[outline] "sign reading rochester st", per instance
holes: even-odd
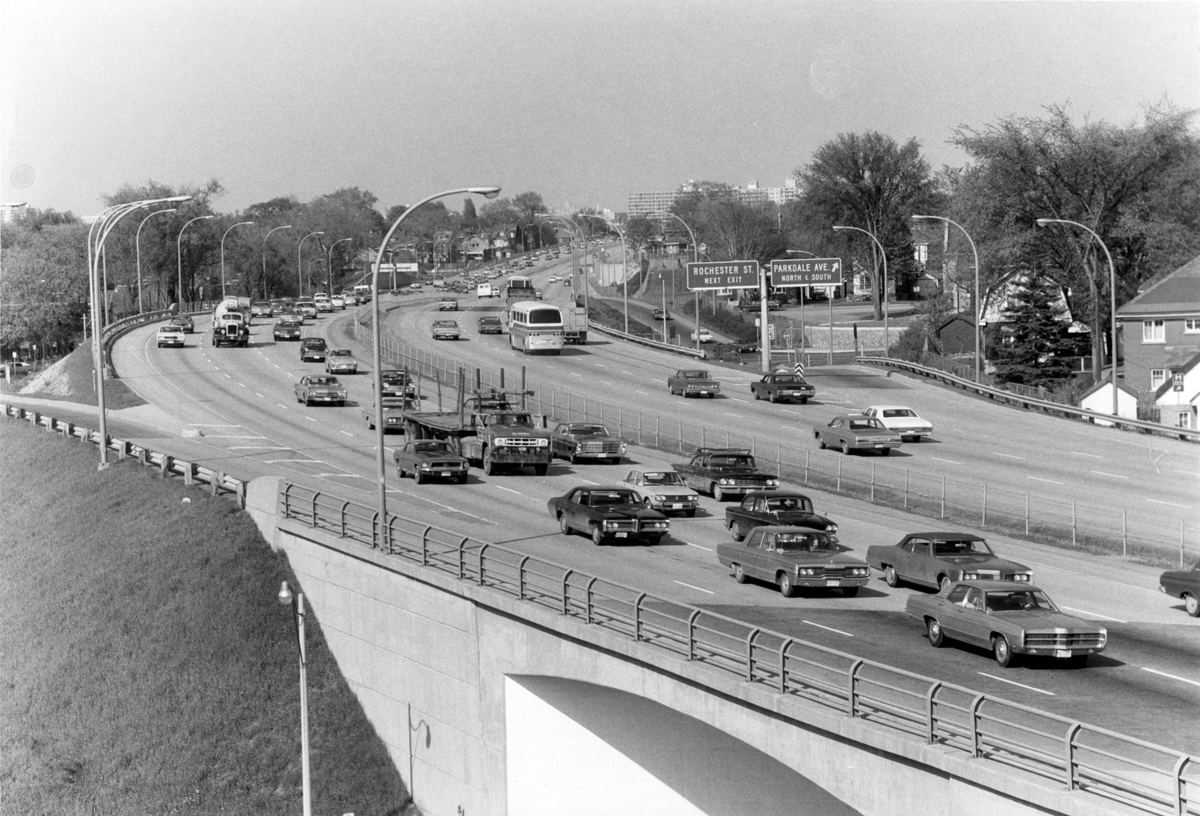
[[[774,260],[770,262],[772,285],[776,287],[820,286],[831,286],[840,285],[843,281],[841,258],[829,258],[827,259],[800,259]]]
[[[686,267],[686,287],[692,290],[755,288],[759,286],[759,265],[757,261],[726,261],[722,262],[710,262],[688,263]]]

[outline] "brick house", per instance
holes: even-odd
[[[1181,267],[1144,285],[1136,297],[1117,310],[1117,321],[1122,330],[1124,385],[1137,395],[1142,403],[1173,407],[1163,413],[1162,421],[1166,424],[1196,427],[1196,414],[1200,399],[1200,379],[1197,375],[1197,357],[1200,353],[1200,255]]]

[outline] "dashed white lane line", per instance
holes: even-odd
[[[1090,470],[1089,472],[1094,474],[1107,476],[1113,478],[1123,479],[1127,480],[1131,477],[1125,475],[1115,474],[1102,471],[1094,470]]]
[[[1024,457],[1004,453],[1000,452],[992,452],[994,455],[1006,458],[1009,458],[1017,460],[1024,460]]]
[[[649,396],[648,392],[636,391],[634,392],[640,395],[642,395]]]
[[[730,412],[723,412],[725,415],[739,418],[743,418],[743,416],[739,414]]]
[[[802,623],[846,636],[851,637],[855,636],[851,633],[847,632],[802,619]]]
[[[995,680],[1006,683],[1031,691],[1037,692],[1049,696],[1057,696],[1055,693],[1051,692],[1004,678],[983,672],[979,672],[980,675]]]
[[[279,446],[267,445],[247,445],[245,446],[232,446],[227,449],[233,451],[242,450],[288,450],[288,448]]]
[[[1077,451],[1069,451],[1069,453],[1080,456],[1083,456],[1098,459],[1104,459],[1105,457],[1095,454]]]
[[[281,408],[282,409],[287,410],[288,408],[289,407],[283,404],[277,403],[277,406]]]
[[[524,495],[518,491],[505,487],[496,484],[497,489],[503,490],[517,495]]]
[[[356,434],[342,430],[339,432],[345,435],[353,437]]]
[[[796,410],[784,408],[783,411],[799,415],[802,415],[802,412]]]
[[[1060,608],[1066,610],[1088,616],[1098,618],[1104,620],[1121,623],[1127,623],[1127,621],[1093,612],[1065,606],[1061,606]]]
[[[598,367],[602,367],[603,368],[607,367],[607,366],[598,362],[594,362],[593,364]]]
[[[584,483],[592,485],[597,486],[600,484],[599,483],[584,479],[580,479],[580,481],[584,482]]]
[[[749,401],[748,400],[741,398],[729,396],[728,398],[737,401],[745,403]]]
[[[312,417],[307,416],[304,418],[308,420],[308,421],[316,423],[317,421],[316,419]]]
[[[688,546],[707,551],[712,552],[712,548],[705,547],[701,545],[696,544],[689,542],[683,542]]]
[[[715,592],[710,590],[698,587],[681,581],[675,580],[674,583],[678,584],[685,587],[708,594],[715,594]]]
[[[933,460],[956,465],[960,465],[963,463],[952,460],[936,457],[931,457]]]
[[[1041,482],[1059,485],[1063,485],[1064,483],[1060,481],[1030,476],[1029,475],[1028,479]]]
[[[582,378],[582,375],[577,372],[571,372],[571,376],[578,377]]]
[[[1197,686],[1200,686],[1200,681],[1184,678],[1154,669],[1146,667],[1142,667],[1142,670],[1151,673],[1164,677]]]
[[[1190,509],[1189,505],[1184,505],[1165,501],[1150,499],[1145,499],[1147,502],[1185,509]]]
[[[266,399],[266,398],[263,394],[256,392],[255,391],[257,397],[261,398]]]
[[[226,373],[226,374],[223,375],[226,376],[227,379],[232,379],[231,375],[230,375]]]

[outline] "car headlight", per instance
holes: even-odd
[[[800,576],[814,576],[818,574],[818,569],[814,568],[797,568],[797,574]]]
[[[583,451],[583,447],[582,443],[577,443],[575,447],[575,453],[582,453]]]
[[[1024,582],[1031,582],[1032,578],[1032,573],[1017,573],[1012,576],[1011,580],[1015,581]]]
[[[779,480],[775,478],[770,478],[765,481],[766,486],[774,487],[779,485]]]
[[[626,451],[626,445],[623,443],[621,443],[618,449],[620,453],[624,454]]]
[[[1100,638],[1099,644],[1102,648],[1106,645],[1107,635],[1107,630],[1101,627],[1100,634]]]
[[[836,532],[838,529],[838,525],[835,523],[831,523],[827,525],[826,530],[829,532]]]
[[[961,580],[979,580],[979,574],[975,572],[968,572],[964,571],[961,576]]]
[[[733,484],[733,480],[729,478],[720,478],[718,484],[725,486]]]
[[[549,440],[545,438],[538,438],[536,447],[547,447],[549,444]]]
[[[859,567],[852,570],[852,574],[858,576],[864,576],[869,575],[869,567]]]

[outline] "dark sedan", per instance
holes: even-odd
[[[754,492],[746,495],[738,505],[725,508],[726,525],[735,541],[741,541],[757,526],[787,526],[811,528],[826,532],[836,544],[838,525],[827,517],[816,513],[811,499],[804,494],[792,492]]]
[[[560,423],[553,432],[551,439],[552,455],[568,459],[573,464],[583,460],[595,460],[609,462],[615,464],[619,463],[626,450],[626,445],[620,438],[612,436],[605,425],[594,423],[581,422],[577,423]]]
[[[1174,598],[1179,598],[1183,600],[1185,609],[1191,617],[1200,617],[1200,561],[1196,561],[1189,570],[1167,571],[1160,576],[1160,590]]]
[[[424,439],[416,440],[410,439],[394,455],[399,477],[403,478],[410,473],[418,485],[428,479],[437,478],[449,480],[462,484],[467,481],[469,463],[465,458],[455,452],[445,440]]]
[[[867,560],[874,568],[883,571],[885,583],[894,588],[902,581],[943,589],[953,581],[966,580],[1002,580],[1028,583],[1033,581],[1032,569],[1025,565],[999,557],[981,536],[956,532],[922,532],[907,535],[896,545],[873,545],[868,547]]]
[[[547,505],[550,515],[556,519],[564,536],[577,531],[591,536],[593,543],[598,545],[615,540],[642,540],[655,545],[670,530],[670,520],[663,514],[645,507],[637,493],[622,486],[610,487],[583,486],[572,489],[565,495],[550,500]]]

